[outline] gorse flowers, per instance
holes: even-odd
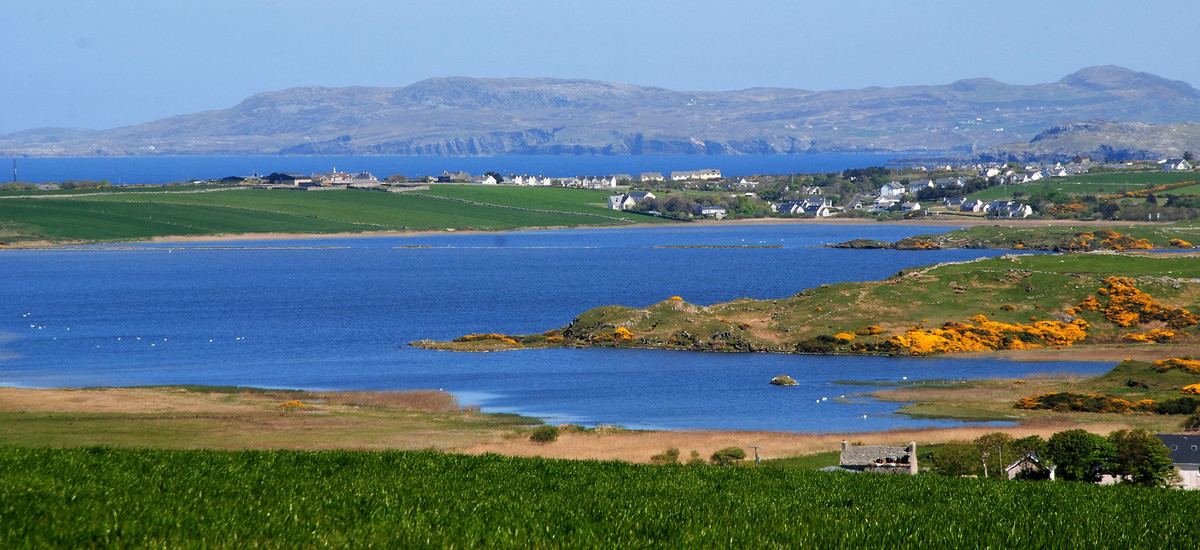
[[[1049,346],[1070,346],[1087,337],[1088,323],[1081,318],[1069,323],[1058,321],[1039,321],[1032,324],[1012,324],[990,321],[984,315],[977,315],[971,318],[972,323],[947,322],[939,329],[910,328],[904,335],[896,335],[888,339],[887,344],[895,350],[915,355],[975,351],[1018,350]]]

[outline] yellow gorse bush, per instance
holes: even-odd
[[[883,333],[883,329],[879,326],[875,325],[869,325],[871,326],[864,327],[855,331],[855,334],[859,336],[870,336],[877,335]]]
[[[939,329],[910,328],[904,335],[893,336],[887,341],[893,348],[914,355],[976,351],[1017,350],[1036,348],[1044,346],[1071,346],[1087,337],[1088,323],[1081,319],[1068,323],[1057,321],[1041,321],[1031,324],[1012,324],[989,321],[984,315],[976,315],[970,319],[975,324],[948,322]]]
[[[1165,321],[1171,328],[1180,329],[1200,323],[1200,318],[1185,309],[1167,306],[1135,287],[1132,280],[1124,277],[1110,277],[1105,280],[1106,286],[1097,289],[1097,294],[1106,297],[1108,303],[1102,304],[1093,296],[1088,296],[1076,306],[1079,309],[1103,312],[1105,318],[1123,327],[1154,321]]]
[[[1171,358],[1154,361],[1151,366],[1156,372],[1165,372],[1173,368],[1176,368],[1192,374],[1200,374],[1200,361],[1178,358]]]
[[[1129,333],[1122,336],[1124,340],[1136,342],[1159,343],[1166,342],[1174,339],[1177,335],[1176,331],[1159,329],[1153,329],[1145,333]]]
[[[504,334],[492,333],[480,333],[476,334],[470,334],[454,339],[455,342],[471,342],[483,340],[491,340],[498,341],[503,343],[516,345],[520,343],[513,338]]]

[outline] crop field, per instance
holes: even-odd
[[[0,236],[9,241],[32,240],[89,241],[137,240],[155,237],[277,232],[282,233],[318,233],[458,229],[501,230],[531,227],[558,227],[623,224],[632,221],[650,221],[654,218],[604,209],[607,193],[566,189],[520,188],[489,189],[476,186],[442,186],[438,191],[442,196],[462,200],[449,200],[430,194],[387,193],[363,191],[296,191],[223,189],[210,192],[146,191],[110,191],[29,199],[12,198],[0,200]]]
[[[546,547],[881,547],[887,545],[945,547],[1107,547],[1140,548],[1194,547],[1200,544],[1200,493],[1065,482],[1010,482],[981,479],[838,474],[776,468],[636,465],[616,462],[563,461],[413,452],[172,451],[89,448],[62,450],[3,447],[0,454],[0,544],[5,547],[137,546],[290,547],[337,546],[511,548]]]

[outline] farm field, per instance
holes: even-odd
[[[651,222],[655,218],[605,209],[607,192],[566,189],[505,187],[488,190],[479,186],[441,186],[433,192],[389,193],[362,191],[290,191],[225,188],[208,192],[124,190],[54,195],[41,194],[37,199],[12,198],[0,199],[0,239],[16,244],[23,241],[94,242],[146,239],[156,237],[265,233],[357,233],[379,231],[414,231],[454,229],[507,230],[531,227],[563,227]]]
[[[1005,185],[990,188],[968,195],[968,198],[987,201],[994,200],[1012,200],[1014,192],[1022,193],[1026,196],[1046,187],[1070,194],[1100,194],[1109,195],[1141,190],[1146,188],[1198,180],[1196,172],[1165,172],[1106,173],[1098,174],[1088,174],[1063,178],[1049,178],[1025,184]],[[1167,194],[1196,194],[1196,185],[1170,190]]]
[[[982,479],[839,474],[776,468],[636,465],[625,463],[453,455],[428,452],[166,451],[94,447],[63,449],[5,447],[0,447],[0,542],[4,547],[155,546],[338,546],[506,548],[563,547],[728,546],[731,542],[756,547],[879,547],[892,544],[949,547],[1191,547],[1200,543],[1199,493],[1071,483],[1010,482]]]

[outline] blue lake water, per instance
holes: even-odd
[[[28,158],[16,159],[17,177],[20,181],[40,182],[74,180],[107,180],[115,184],[161,183],[222,178],[228,176],[266,175],[273,172],[326,173],[335,169],[353,172],[368,171],[381,178],[396,174],[412,177],[435,176],[445,171],[465,171],[477,176],[491,170],[503,174],[527,174],[557,177],[621,174],[637,175],[643,172],[669,172],[712,168],[721,170],[725,176],[749,176],[759,174],[778,174],[840,172],[846,169],[883,165],[896,157],[892,155],[865,154],[690,156],[682,155],[636,156],[548,156],[438,157],[378,156],[359,157],[333,156],[248,156]],[[9,160],[3,167],[6,173],[13,160]]]
[[[993,359],[838,357],[600,349],[561,349],[465,354],[415,349],[404,344],[417,339],[447,339],[473,332],[531,333],[561,327],[586,308],[614,304],[645,306],[677,294],[694,304],[710,304],[742,297],[777,299],[828,282],[882,279],[905,267],[995,255],[998,251],[956,250],[932,251],[845,250],[816,247],[857,237],[886,240],[939,230],[922,227],[786,225],[595,229],[313,240],[134,246],[126,249],[0,250],[0,386],[65,387],[183,384],[237,385],[313,389],[444,389],[485,411],[512,412],[588,425],[615,424],[635,428],[861,431],[950,424],[894,415],[895,405],[862,398],[839,399],[865,390],[834,381],[1028,376],[1037,372],[1105,373],[1109,363],[1024,363]],[[797,378],[801,386],[781,388],[766,383],[780,373]],[[687,246],[778,245],[782,248],[668,248]]]

